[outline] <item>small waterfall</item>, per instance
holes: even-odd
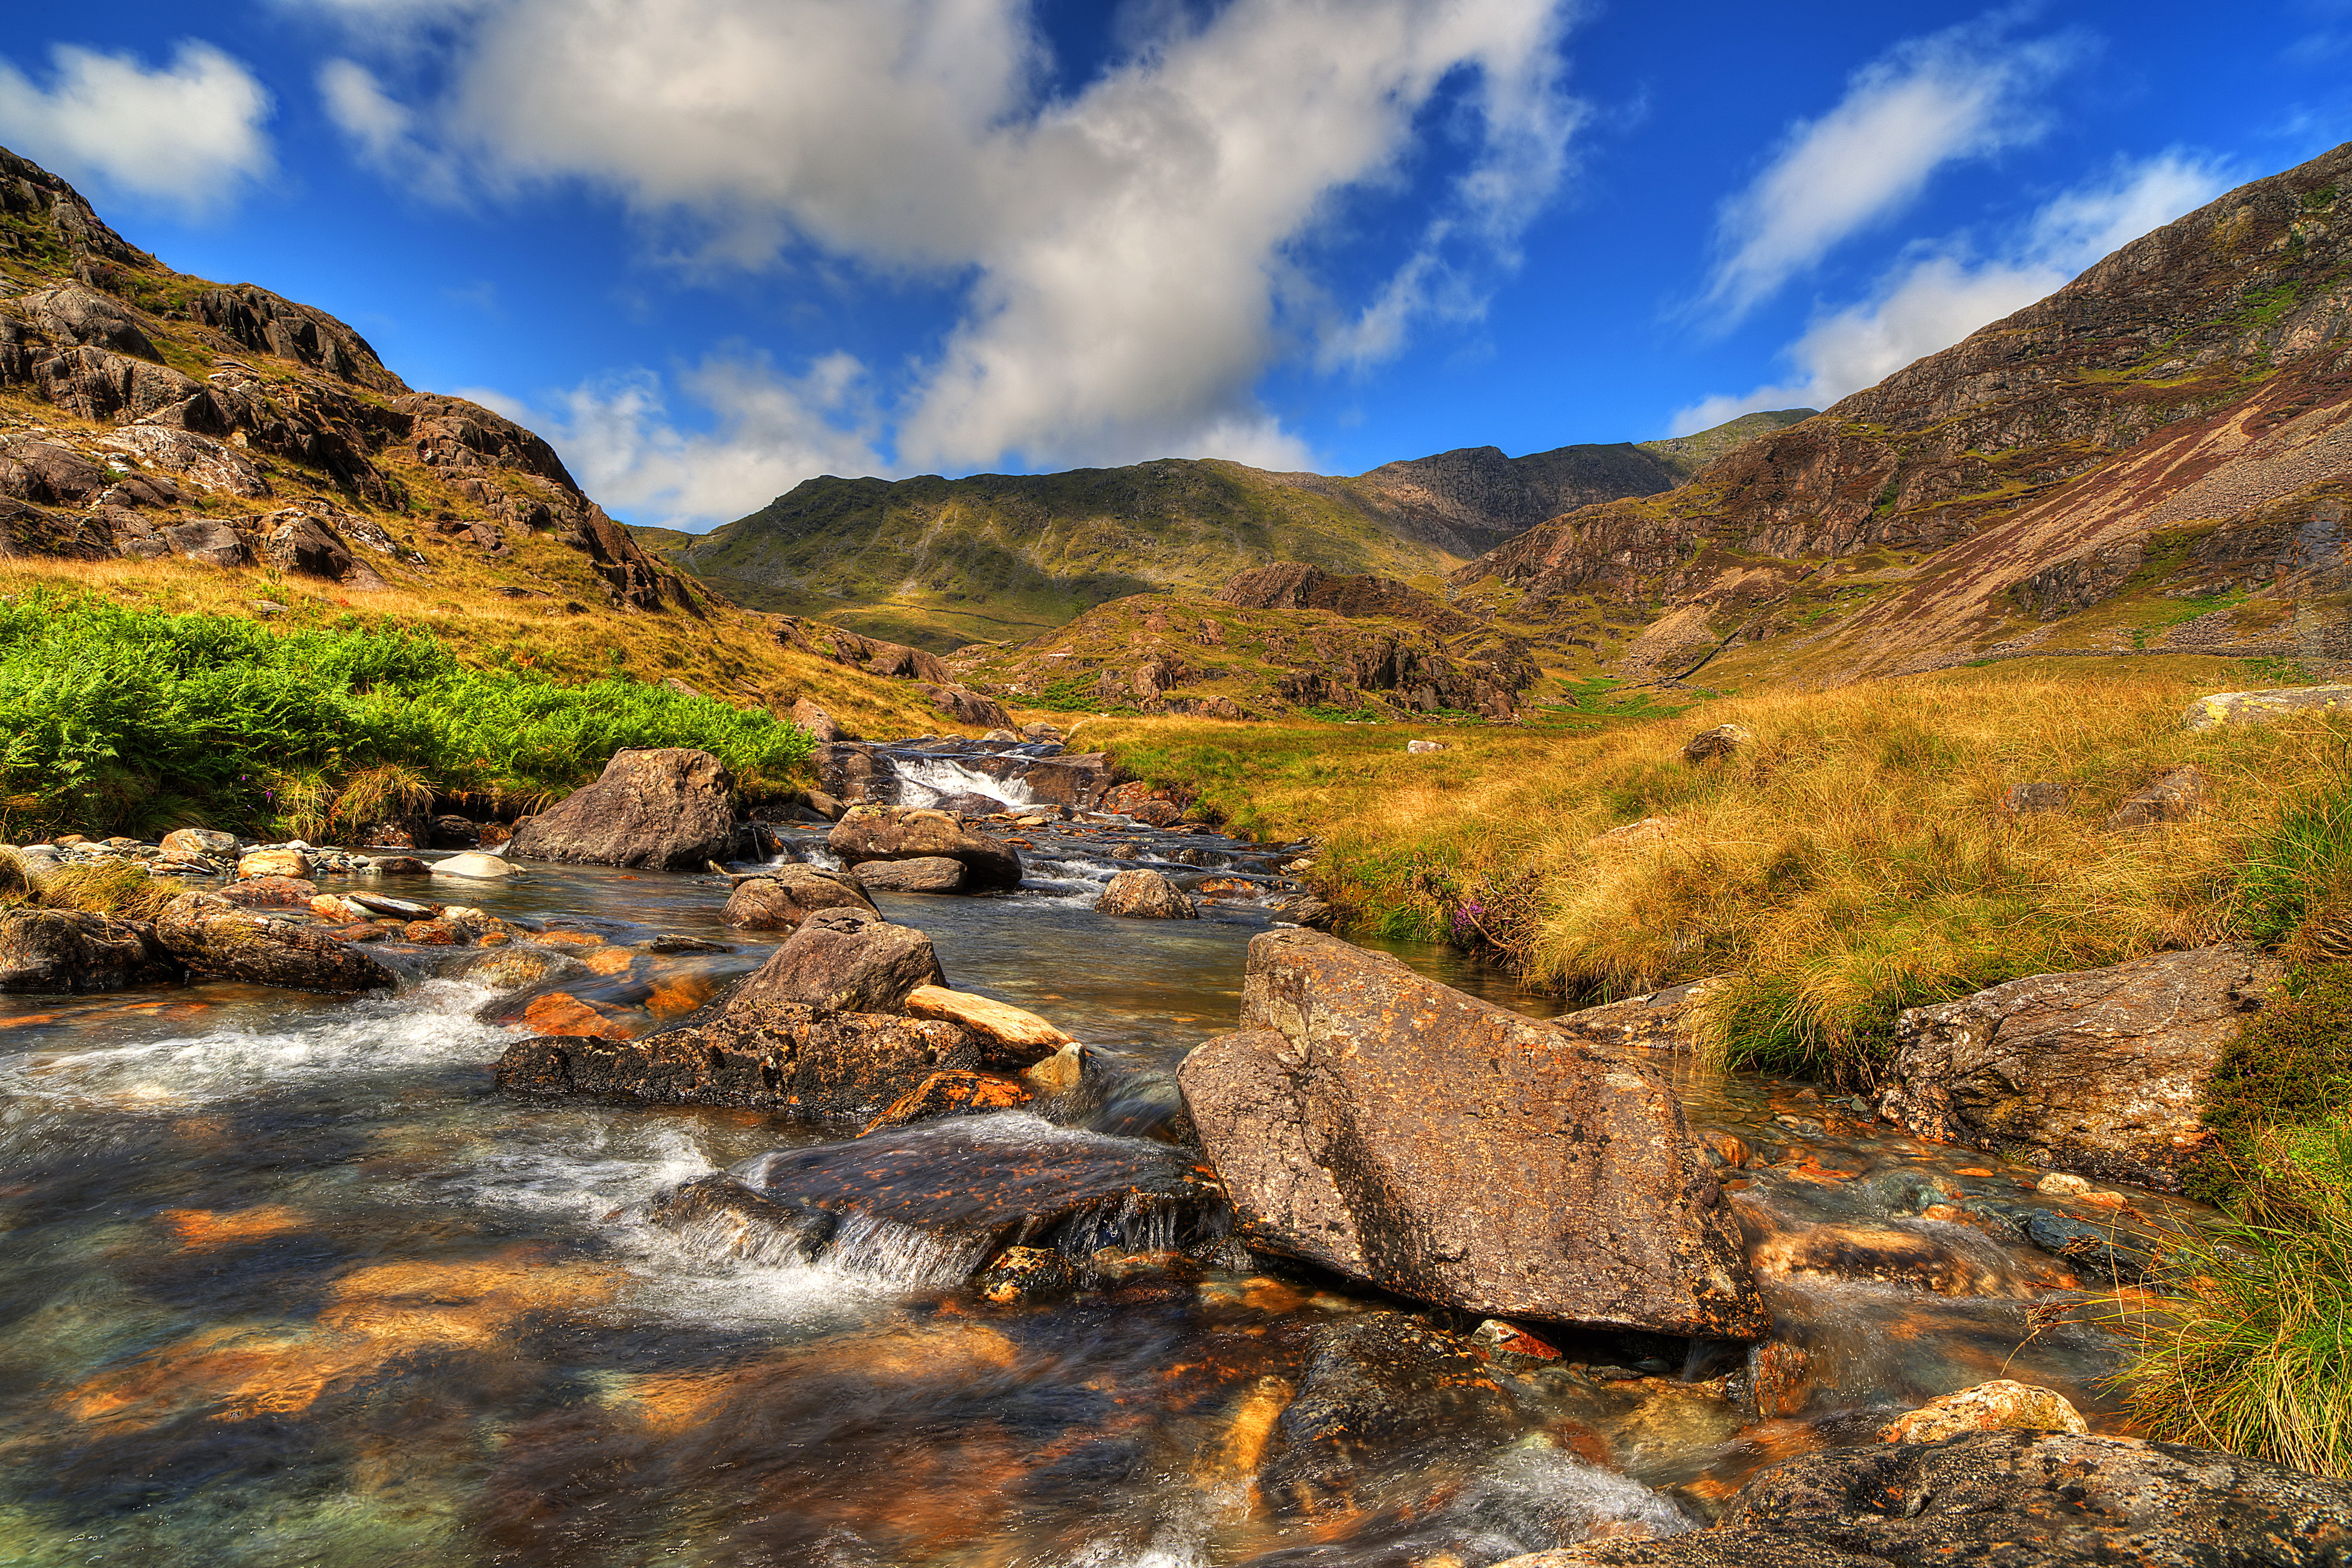
[[[959,1285],[971,1275],[991,1249],[991,1237],[985,1233],[950,1237],[854,1211],[844,1215],[821,1260],[824,1267],[872,1284],[897,1289],[938,1289]]]
[[[900,804],[916,806],[932,806],[955,795],[974,795],[992,799],[1012,809],[1035,804],[1025,783],[1018,778],[999,780],[946,758],[898,758],[896,765],[900,783]]]

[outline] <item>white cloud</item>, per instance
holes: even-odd
[[[872,447],[879,426],[867,395],[865,368],[849,354],[821,357],[798,377],[782,376],[763,355],[737,353],[710,356],[677,378],[686,395],[718,416],[715,429],[684,430],[671,421],[659,377],[646,369],[581,384],[536,407],[490,389],[471,389],[464,395],[537,430],[555,446],[587,493],[636,520],[698,531],[751,512],[806,478],[826,473],[853,477],[890,472]]]
[[[2106,179],[2062,194],[2042,205],[2011,237],[2004,256],[1974,257],[1965,237],[1914,248],[1865,300],[1816,317],[1804,334],[1784,352],[1801,374],[1788,382],[1759,387],[1742,395],[1715,395],[1680,412],[1672,424],[1676,434],[1704,429],[1754,409],[1828,405],[2050,294],[2115,249],[2200,205],[2229,186],[2233,177],[2224,165],[2175,151],[2137,163],[2120,163]]]
[[[1134,51],[1074,93],[1045,95],[1046,55],[1022,0],[485,0],[451,61],[444,101],[403,121],[355,90],[339,118],[371,158],[433,124],[485,184],[577,177],[619,192],[646,217],[693,223],[700,260],[760,267],[800,243],[875,269],[969,279],[961,315],[895,409],[897,450],[914,468],[1127,461],[1233,440],[1255,454],[1301,455],[1254,400],[1259,374],[1310,335],[1323,303],[1297,252],[1343,193],[1392,179],[1427,132],[1420,120],[1444,83],[1468,108],[1445,124],[1468,141],[1467,165],[1369,324],[1339,330],[1348,363],[1396,352],[1416,321],[1459,312],[1559,182],[1580,110],[1559,85],[1559,0],[1235,0],[1200,21],[1185,6],[1136,7],[1124,16]]]
[[[274,166],[264,125],[271,110],[270,96],[242,64],[207,43],[181,42],[169,67],[150,71],[130,54],[108,55],[62,44],[52,47],[52,84],[43,89],[5,60],[0,60],[0,142],[77,184],[88,184],[198,216],[218,209]]]
[[[1719,217],[1717,261],[1704,303],[1727,319],[1737,319],[1853,234],[1897,214],[1917,197],[1937,169],[1954,161],[1984,156],[2039,138],[2048,122],[2032,98],[2081,53],[2082,46],[2067,35],[2021,42],[2005,38],[2006,19],[1998,16],[1904,43],[1853,76],[1843,99],[1822,118],[1794,126],[1773,161],[1747,189],[1727,202]]]
[[[373,71],[347,58],[331,58],[320,67],[316,81],[321,102],[330,119],[348,136],[363,162],[413,186],[422,194],[441,200],[457,200],[463,185],[460,174],[449,157],[426,145],[417,135],[417,114],[386,92]]]

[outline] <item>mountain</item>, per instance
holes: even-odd
[[[1562,656],[1644,678],[1687,676],[1706,664],[1710,682],[1752,679],[1818,684],[2020,655],[2198,651],[2292,658],[2322,668],[2352,655],[2344,608],[2352,576],[2344,515],[2352,493],[2352,144],[2231,193],[2117,251],[2053,294],[1812,416],[1715,457],[1675,490],[1590,505],[1547,521],[1454,574],[1452,591]]]
[[[929,648],[1038,635],[1106,601],[1160,587],[1208,593],[1240,571],[1285,560],[1336,573],[1422,579],[1433,588],[1444,573],[1551,516],[1591,502],[1666,490],[1688,477],[1676,443],[1570,446],[1514,458],[1489,446],[1388,464],[1355,478],[1270,472],[1217,459],[1165,459],[1123,468],[1025,476],[808,480],[761,510],[700,538],[639,529],[638,539],[670,562],[744,604],[830,619]],[[1779,416],[1749,416],[1743,423],[1759,431]]]

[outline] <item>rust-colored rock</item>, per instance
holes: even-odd
[[[732,777],[722,764],[708,752],[680,747],[616,752],[598,781],[518,826],[511,850],[519,858],[665,870],[697,870],[727,856],[736,837]]]
[[[869,1121],[863,1131],[866,1134],[941,1117],[1018,1109],[1033,1098],[1030,1090],[1013,1079],[994,1074],[967,1069],[947,1069],[929,1074]]]
[[[553,992],[531,998],[525,1007],[521,1022],[543,1036],[627,1040],[635,1032],[626,1022],[568,993]]]
[[[1317,932],[1277,929],[1251,942],[1240,1032],[1207,1042],[1186,1058],[1178,1077],[1187,1108],[1238,1212],[1241,1234],[1254,1246],[1298,1257],[1405,1295],[1488,1316],[1604,1324],[1691,1335],[1751,1339],[1769,1324],[1711,1164],[1668,1087],[1645,1067],[1565,1038],[1559,1032],[1418,976],[1400,962]]]

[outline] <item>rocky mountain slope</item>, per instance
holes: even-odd
[[[1716,458],[1677,490],[1580,508],[1529,531],[1454,574],[1454,594],[1551,647],[1634,675],[1828,682],[2021,653],[2195,651],[2281,656],[2325,666],[2347,657],[2346,505],[2352,467],[2352,145],[2240,189],[2119,250],[2056,293],[1810,418]]]
[[[666,531],[640,530],[639,540],[679,566],[747,605],[831,618],[863,630],[937,648],[1039,634],[1110,599],[1159,588],[1206,593],[1239,571],[1286,560],[1337,573],[1429,580],[1547,519],[1587,503],[1666,490],[1689,477],[1691,443],[1724,439],[1716,433],[1660,443],[1570,446],[1514,458],[1489,446],[1391,463],[1354,478],[1265,471],[1216,459],[1166,459],[1118,468],[1026,476],[807,480],[764,509],[699,539]],[[1746,416],[1736,441],[1810,412]]]

